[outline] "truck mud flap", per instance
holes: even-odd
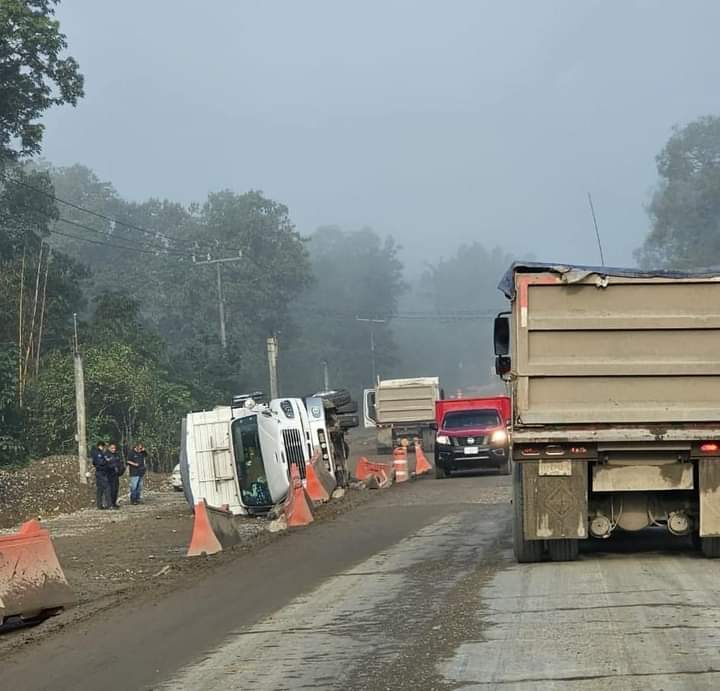
[[[720,537],[720,459],[709,458],[699,460],[699,488],[700,510],[700,522],[699,531],[701,537]]]
[[[18,533],[0,537],[0,630],[5,625],[9,625],[18,620],[34,621],[59,612],[63,608],[74,603],[75,598],[59,563],[48,531],[42,527],[38,521],[32,520],[23,524]]]
[[[564,461],[547,463],[539,462],[522,462],[523,475],[524,523],[526,539],[550,539],[587,538],[587,528],[588,500],[587,494],[588,480],[587,463],[580,461]]]

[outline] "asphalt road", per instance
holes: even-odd
[[[511,558],[509,479],[488,474],[438,481],[428,478],[376,494],[371,501],[334,519],[293,533],[237,560],[161,599],[140,591],[134,603],[22,650],[1,666],[1,688],[94,690],[163,689],[484,689],[714,689],[720,686],[720,595],[717,587],[720,564],[698,557],[684,540],[649,533],[644,551],[637,553],[638,542],[624,539],[592,544],[576,563],[516,565]]]

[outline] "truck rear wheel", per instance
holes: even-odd
[[[521,464],[516,464],[514,469],[513,478],[513,541],[514,553],[516,560],[520,563],[529,563],[541,561],[543,548],[543,542],[539,540],[526,540],[524,536],[523,518],[524,508],[522,478],[522,468]]]
[[[573,561],[578,558],[579,550],[579,541],[576,539],[560,539],[556,540],[548,540],[548,550],[550,557],[553,561]]]
[[[429,453],[433,453],[435,444],[435,434],[434,430],[430,429],[426,429],[422,431],[422,448],[424,452]]]
[[[449,477],[449,474],[436,460],[435,465],[435,479],[445,479]]]
[[[510,475],[512,469],[510,456],[508,455],[505,462],[498,469],[498,474],[503,475]]]
[[[703,555],[708,558],[720,558],[720,537],[700,537],[700,545]]]

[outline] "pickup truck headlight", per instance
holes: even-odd
[[[491,439],[491,443],[498,444],[503,444],[507,441],[508,437],[506,430],[497,430],[492,433]]]
[[[439,445],[450,445],[450,438],[446,435],[437,435],[436,438],[436,443]]]

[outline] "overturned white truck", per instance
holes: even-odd
[[[347,444],[344,437],[344,429],[338,422],[333,403],[322,397],[274,399],[266,404],[249,395],[235,397],[231,406],[218,406],[214,410],[190,413],[183,419],[180,458],[180,469],[186,498],[192,506],[204,499],[209,506],[226,507],[234,514],[246,515],[264,513],[286,498],[290,487],[290,464],[296,464],[301,478],[305,479],[306,465],[315,454],[342,487],[349,479],[347,468]]]

